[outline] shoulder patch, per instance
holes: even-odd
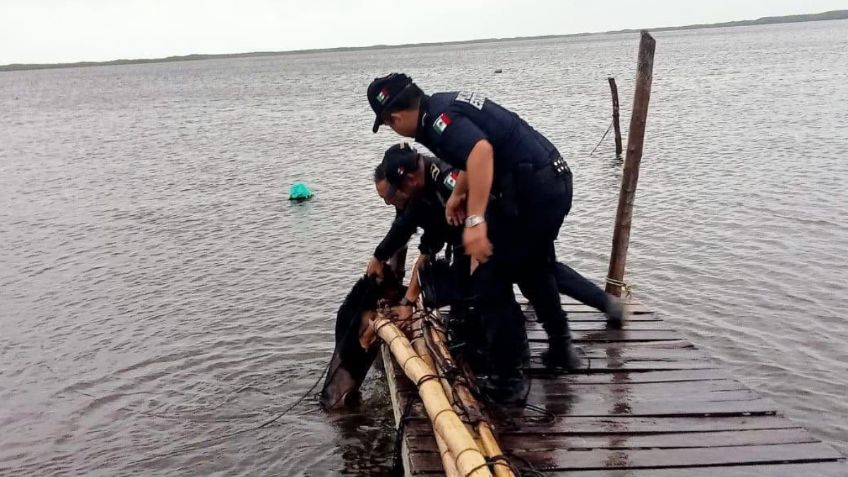
[[[486,100],[485,96],[478,93],[461,91],[457,95],[456,100],[458,101],[465,102],[478,109],[481,111]]]
[[[446,176],[443,182],[447,188],[453,191],[456,185],[456,180],[459,174],[458,170],[454,169]]]
[[[442,134],[446,128],[450,125],[452,121],[446,113],[441,113],[438,117],[433,124],[433,130],[438,134]]]

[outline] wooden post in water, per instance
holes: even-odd
[[[612,97],[613,115],[613,123],[615,138],[616,156],[620,156],[622,153],[622,143],[619,116],[619,102],[617,86],[614,77],[608,77]]]
[[[634,99],[628,137],[628,144],[616,217],[612,248],[606,286],[606,292],[617,296],[621,295],[633,213],[633,209],[643,147],[646,122],[651,91],[653,62],[656,43],[652,36],[646,31],[642,31],[638,57],[638,65]]]

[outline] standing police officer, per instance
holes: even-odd
[[[467,254],[481,263],[472,277],[472,290],[484,324],[493,373],[482,385],[494,398],[503,402],[521,401],[526,394],[527,380],[521,368],[523,349],[526,345],[524,325],[511,287],[517,282],[533,306],[548,335],[549,349],[542,357],[548,367],[576,370],[583,365],[572,344],[566,314],[562,309],[554,276],[555,253],[553,243],[571,206],[572,186],[571,171],[554,146],[514,113],[475,93],[438,93],[428,96],[404,74],[392,74],[374,80],[368,87],[367,98],[376,115],[373,132],[385,123],[400,135],[414,138],[444,160],[462,171],[446,207],[447,220],[451,223],[464,223],[463,242]],[[490,206],[490,193],[495,197]]]

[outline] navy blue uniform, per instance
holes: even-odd
[[[387,234],[375,250],[374,257],[384,262],[406,244],[419,227],[423,230],[419,250],[424,255],[435,256],[446,244],[455,245],[460,244],[462,229],[448,224],[445,218],[445,204],[453,190],[458,172],[439,159],[421,155],[425,172],[425,186],[421,195],[412,199],[404,210],[397,210],[398,214]]]
[[[438,93],[422,98],[416,140],[453,166],[464,170],[469,153],[480,140],[487,140],[492,146],[494,158],[493,198],[488,205],[486,215],[489,238],[493,246],[493,256],[475,271],[472,282],[477,308],[486,323],[487,339],[495,368],[507,369],[515,367],[521,355],[518,351],[525,345],[524,324],[512,291],[512,284],[517,283],[529,300],[550,337],[567,338],[569,334],[566,316],[561,306],[554,274],[555,255],[553,245],[565,216],[570,210],[572,198],[572,180],[570,171],[554,145],[514,113],[475,93]],[[494,352],[515,349],[516,353]]]

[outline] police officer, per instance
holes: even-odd
[[[478,309],[486,325],[487,343],[494,372],[481,386],[501,402],[522,401],[528,383],[521,369],[522,349],[526,344],[523,320],[517,319],[512,283],[518,283],[533,306],[548,335],[549,349],[543,356],[544,363],[552,368],[575,370],[583,365],[572,344],[566,316],[561,307],[554,276],[555,254],[553,244],[561,225],[571,206],[572,185],[571,172],[553,145],[518,116],[479,94],[462,92],[438,93],[428,96],[406,75],[394,73],[374,80],[368,87],[367,98],[376,115],[373,132],[385,123],[402,136],[411,137],[426,146],[440,158],[463,171],[445,208],[449,223],[464,223],[463,242],[466,252],[481,263],[473,278],[473,291]],[[495,197],[490,207],[490,193]]]
[[[375,169],[374,180],[378,195],[388,204],[396,207],[397,215],[388,233],[376,248],[366,270],[367,275],[381,274],[383,263],[405,245],[418,228],[423,229],[419,249],[421,254],[413,269],[411,281],[399,313],[403,319],[413,312],[410,307],[419,295],[418,270],[430,257],[434,257],[447,244],[452,248],[461,243],[461,228],[449,224],[445,218],[445,203],[451,196],[459,171],[452,168],[446,163],[434,157],[421,155],[407,144],[402,143],[391,147],[385,152],[383,160]]]

